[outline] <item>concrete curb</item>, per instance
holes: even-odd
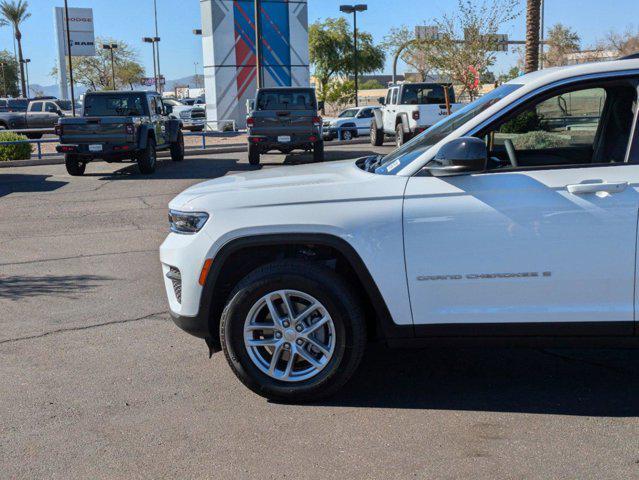
[[[64,164],[64,157],[60,155],[55,155],[42,158],[43,159],[15,160],[0,162],[0,168],[18,167],[39,166]],[[234,153],[241,153],[247,150],[246,144],[234,144],[218,147],[203,149],[194,149],[186,151],[186,156],[198,156],[215,154]],[[326,142],[326,147],[330,147],[359,144],[365,144],[369,143],[369,139],[358,139],[346,142],[342,141]],[[170,158],[169,152],[158,152],[158,158]]]

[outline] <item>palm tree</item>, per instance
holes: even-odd
[[[527,0],[526,42],[525,65],[525,69],[526,73],[532,72],[539,69],[540,35],[541,0]]]
[[[25,0],[4,0],[0,2],[0,14],[1,18],[4,22],[12,25],[14,30],[15,36],[18,46],[18,57],[20,72],[22,93],[24,97],[28,97],[28,93],[26,87],[24,67],[23,56],[21,44],[22,35],[20,29],[20,25],[32,15],[28,11],[28,2]]]

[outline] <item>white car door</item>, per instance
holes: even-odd
[[[477,135],[487,139],[494,169],[486,173],[442,178],[420,175],[410,178],[406,191],[404,220],[406,267],[414,320],[418,334],[590,335],[633,334],[635,269],[639,198],[639,147],[629,141],[636,126],[636,87],[602,84],[600,89],[575,87],[540,103],[535,101],[515,119],[502,119]],[[505,145],[512,141],[518,167],[500,167],[510,158]],[[530,118],[532,112],[544,121],[543,129]]]
[[[395,130],[395,124],[397,108],[397,103],[399,91],[399,87],[394,87],[389,90],[389,94],[387,98],[390,98],[390,100],[384,108],[384,113],[383,117],[384,125],[384,131],[387,133],[393,133]]]

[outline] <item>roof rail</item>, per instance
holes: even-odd
[[[624,60],[639,59],[639,52],[637,52],[624,56],[620,57],[619,60]]]

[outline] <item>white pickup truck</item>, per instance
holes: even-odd
[[[455,94],[452,85],[436,83],[407,83],[390,87],[385,98],[380,98],[379,103],[384,106],[375,112],[375,118],[371,125],[371,145],[380,146],[384,143],[385,137],[394,137],[397,147],[401,146],[415,136],[437,123],[445,117],[461,108],[461,104],[455,102]],[[450,105],[450,113],[447,107],[446,90],[448,91],[448,101]]]

